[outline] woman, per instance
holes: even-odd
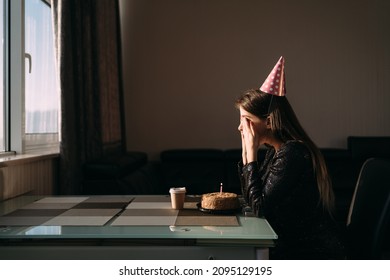
[[[336,224],[332,217],[334,197],[324,160],[320,152],[301,126],[293,110],[285,96],[279,96],[263,92],[259,90],[248,90],[235,103],[240,112],[240,124],[238,128],[241,133],[242,145],[242,161],[239,165],[243,197],[258,217],[265,217],[278,235],[276,246],[270,250],[270,259],[336,259],[343,258],[343,247],[340,241]],[[257,160],[257,152],[262,144],[268,147],[264,161],[260,164]]]

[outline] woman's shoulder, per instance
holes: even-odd
[[[294,170],[301,168],[309,168],[312,164],[310,151],[304,142],[296,140],[289,140],[284,143],[280,148],[276,155],[275,154],[275,159],[285,166],[287,165],[293,167]]]
[[[306,160],[310,158],[311,158],[310,150],[304,142],[297,140],[288,140],[281,145],[280,149],[279,149],[276,153],[274,148],[269,148],[266,154],[265,159],[266,163],[268,160],[275,159],[287,160],[291,159],[292,161],[301,159]]]
[[[311,156],[309,148],[308,148],[304,142],[296,140],[288,140],[283,144],[278,152],[276,157],[283,158],[286,160],[290,160],[297,163],[300,162],[310,162]]]
[[[294,152],[305,153],[309,153],[309,150],[307,146],[304,142],[297,140],[288,140],[281,146],[280,151],[287,152]]]

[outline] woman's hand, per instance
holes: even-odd
[[[242,159],[243,165],[246,165],[247,163],[246,151],[246,147],[245,143],[244,134],[242,130],[240,130],[241,137],[242,147]]]
[[[244,165],[251,162],[256,161],[257,161],[257,152],[259,148],[259,137],[255,129],[253,122],[248,119],[243,117],[242,119],[241,117],[241,122],[240,127],[242,143],[242,151],[243,163]]]

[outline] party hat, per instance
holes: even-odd
[[[271,94],[279,96],[285,96],[286,94],[285,79],[285,73],[284,68],[285,60],[282,55],[269,75],[260,88],[261,91]]]

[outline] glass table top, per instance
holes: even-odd
[[[255,243],[271,242],[277,238],[276,233],[265,219],[251,216],[250,213],[240,211],[229,215],[215,215],[200,213],[196,207],[196,197],[186,197],[185,209],[179,211],[171,209],[169,196],[160,196],[23,196],[0,202],[0,243],[10,239],[152,239],[194,239],[200,242],[209,240],[220,241],[233,240],[244,243],[248,241]],[[180,217],[182,222],[178,223]]]

